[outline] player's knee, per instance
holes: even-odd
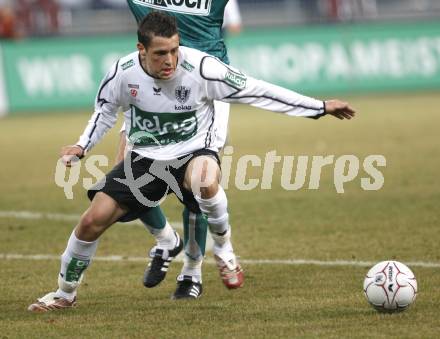
[[[89,241],[90,239],[95,240],[103,230],[105,227],[101,221],[98,214],[90,211],[86,211],[83,215],[80,220],[79,224],[76,231],[78,238],[82,240]]]
[[[191,162],[185,177],[185,188],[186,188],[192,191],[194,195],[198,196],[207,197],[215,195],[217,193],[218,189],[220,174],[220,170],[218,165],[216,161],[210,157],[206,156],[202,156],[194,159]]]
[[[194,195],[199,196],[206,199],[211,197],[215,195],[218,191],[219,183],[219,178],[215,172],[207,172],[203,171],[197,176],[192,178],[191,183],[191,188],[190,188]]]
[[[218,186],[218,182],[214,182],[213,184],[206,187],[200,187],[200,197],[204,199],[208,199],[213,197],[217,194],[219,185]]]

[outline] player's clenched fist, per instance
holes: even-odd
[[[61,157],[63,162],[67,167],[71,167],[72,161],[75,161],[82,158],[84,155],[84,149],[78,145],[68,145],[70,146],[65,146],[61,148],[60,157]]]

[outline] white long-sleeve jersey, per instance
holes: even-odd
[[[197,50],[180,46],[177,68],[172,78],[164,80],[154,78],[147,74],[141,65],[138,51],[120,59],[107,74],[101,84],[95,102],[95,110],[77,144],[89,151],[116,122],[119,108],[126,112],[124,116],[129,141],[132,145],[133,151],[145,157],[160,160],[171,160],[203,148],[217,152],[223,145],[224,141],[217,129],[223,117],[215,112],[213,101],[218,100],[234,103],[244,103],[268,110],[282,113],[292,116],[312,117],[317,118],[325,114],[325,105],[323,101],[317,100],[245,75],[239,71],[223,63],[216,58]]]

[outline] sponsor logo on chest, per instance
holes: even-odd
[[[181,142],[189,139],[196,134],[198,125],[195,111],[176,113],[171,112],[169,113],[161,112],[159,113],[143,111],[135,106],[131,106],[131,126],[129,134],[130,136],[134,135],[138,136],[140,132],[144,132],[145,136],[131,141],[138,145],[142,145],[146,146],[159,144],[164,145]]]
[[[209,15],[211,8],[211,2],[214,0],[134,0],[133,2],[138,5],[152,8],[157,9],[179,13],[183,13],[187,14],[205,16]]]

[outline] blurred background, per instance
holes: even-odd
[[[250,75],[311,95],[392,91],[435,90],[440,88],[440,1],[436,0],[238,0],[240,15],[232,17],[227,43],[232,64]],[[134,49],[136,23],[124,0],[0,0],[0,115],[19,112],[74,109],[90,107],[100,80],[107,69],[118,58]]]
[[[52,35],[80,35],[122,33],[131,33],[136,27],[132,16],[129,11],[125,0],[0,0],[1,16],[1,38],[31,37]],[[263,27],[322,24],[327,23],[371,21],[422,20],[440,18],[440,1],[436,0],[239,0],[243,25],[248,29]]]

